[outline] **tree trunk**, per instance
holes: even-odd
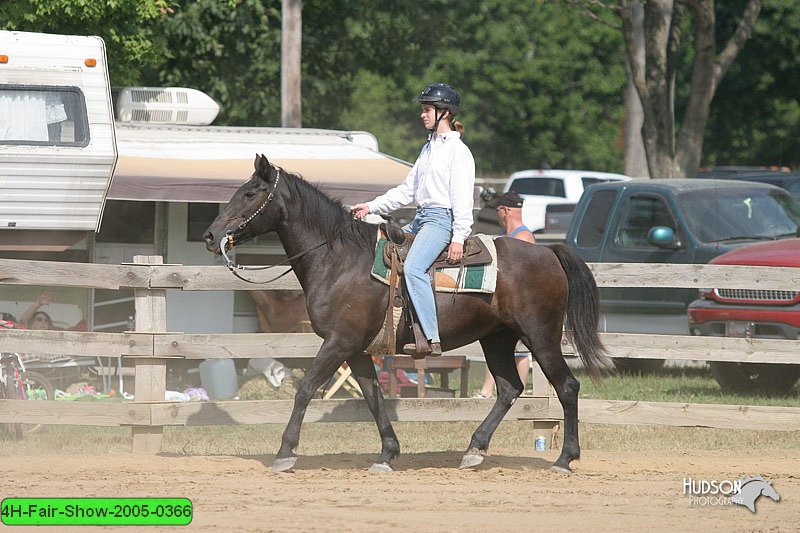
[[[672,111],[672,74],[668,60],[667,52],[674,37],[672,25],[673,17],[673,0],[652,0],[645,6],[638,0],[623,0],[620,12],[625,40],[627,57],[631,70],[632,79],[639,95],[644,115],[642,133],[650,177],[656,178],[672,178],[674,173],[674,117]],[[639,55],[635,37],[639,31],[644,35],[644,56]],[[639,27],[637,15],[639,9],[643,10],[642,26]],[[676,6],[681,7],[681,0],[676,0]]]
[[[624,95],[625,103],[625,162],[624,171],[626,175],[637,177],[650,177],[642,135],[643,117],[643,111],[640,99],[632,78],[630,63],[626,58],[626,65],[627,81]],[[644,13],[640,2],[632,6],[632,17],[634,30],[633,39],[636,50],[635,54],[643,63],[644,59],[644,32],[643,21]]]

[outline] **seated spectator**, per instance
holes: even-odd
[[[20,315],[19,322],[28,329],[35,330],[55,330],[62,329],[55,326],[51,316],[46,312],[39,309],[42,307],[52,304],[55,299],[55,293],[51,291],[44,291],[34,303]],[[87,331],[87,326],[85,320],[82,320],[73,326],[65,329],[72,331]]]
[[[55,298],[55,294],[51,291],[44,291],[34,303],[20,315],[20,321],[27,329],[50,330],[55,329],[51,318],[49,314],[43,311],[38,311],[42,307],[51,304]]]
[[[52,319],[49,314],[43,311],[37,311],[29,320],[26,325],[27,328],[33,330],[51,330],[56,329],[53,324]]]

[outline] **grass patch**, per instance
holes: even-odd
[[[617,375],[607,377],[594,384],[582,370],[575,373],[581,383],[580,398],[615,400],[634,400],[656,402],[698,403],[717,404],[773,406],[800,407],[800,384],[796,385],[789,395],[775,397],[741,394],[724,393],[706,368],[664,368],[657,374],[641,376],[637,375]]]

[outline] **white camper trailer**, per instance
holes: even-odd
[[[194,89],[135,87],[110,91],[103,41],[98,38],[0,31],[0,256],[18,259],[77,261],[118,264],[132,261],[133,255],[159,255],[172,264],[209,265],[218,261],[202,244],[202,231],[252,172],[255,153],[262,153],[284,168],[300,174],[346,204],[367,201],[402,181],[411,166],[379,152],[377,139],[369,132],[278,128],[209,126],[219,110],[213,99]],[[253,302],[230,291],[168,291],[167,328],[172,331],[207,332],[255,331],[258,325]],[[59,289],[58,302],[80,304],[90,330],[108,332],[128,330],[134,310],[133,291],[95,290],[83,297],[80,289]],[[276,238],[265,237],[236,249],[260,264],[280,261],[285,253]],[[0,285],[0,303],[12,310],[23,309],[42,292],[38,287]]]
[[[57,35],[0,30],[0,244],[7,245],[41,237],[41,230],[74,231],[78,239],[99,228],[104,203],[117,157],[105,45],[100,37]]]

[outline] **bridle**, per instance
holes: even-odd
[[[261,282],[247,279],[240,275],[237,270],[243,271],[250,270],[263,270],[277,266],[282,266],[328,243],[326,239],[312,247],[290,257],[276,265],[258,266],[245,266],[236,264],[226,253],[228,248],[232,249],[234,246],[234,230],[227,230],[224,238],[220,238],[220,252],[225,262],[225,266],[238,278],[248,283],[270,283],[286,275],[293,270],[291,266],[284,272],[266,281]],[[240,232],[261,213],[271,202],[274,198],[281,175],[281,169],[276,167],[276,177],[273,186],[264,202],[249,216],[236,227]]]

